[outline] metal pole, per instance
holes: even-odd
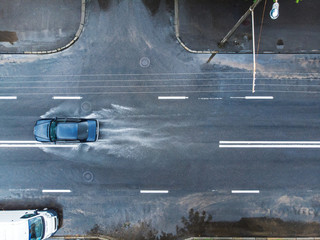
[[[249,15],[254,9],[262,0],[256,0],[246,12],[238,21],[234,26],[227,34],[219,43],[218,46],[222,48],[227,41],[232,35],[240,25]]]
[[[252,17],[252,34],[253,50],[253,76],[252,93],[256,92],[255,91],[255,87],[256,73],[256,68],[255,51],[255,40],[254,23],[254,13],[253,9],[250,9]]]

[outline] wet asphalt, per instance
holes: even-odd
[[[158,230],[173,231],[181,218],[192,208],[212,213],[217,220],[237,220],[242,217],[275,216],[287,220],[318,221],[319,174],[318,148],[220,148],[219,141],[319,141],[319,55],[258,55],[257,64],[256,94],[252,94],[252,55],[217,55],[210,64],[205,64],[210,55],[197,55],[186,52],[175,39],[173,25],[172,5],[163,1],[153,6],[142,2],[93,1],[88,3],[85,28],[79,40],[70,48],[60,53],[49,55],[1,55],[0,60],[1,67],[0,86],[0,96],[17,96],[12,100],[0,100],[0,117],[1,141],[34,141],[33,128],[35,121],[42,117],[84,117],[97,118],[101,124],[99,141],[91,144],[82,144],[72,148],[30,147],[1,147],[1,199],[29,200],[50,199],[62,206],[64,215],[64,226],[59,230],[59,234],[83,234],[96,223],[110,229],[116,224],[126,222],[151,221]],[[70,193],[43,194],[43,189],[69,189]],[[259,190],[258,194],[235,195],[231,190]],[[53,96],[80,96],[81,100],[54,100]],[[141,194],[140,190],[168,190],[163,194]],[[292,209],[303,207],[314,210],[311,214],[297,213]],[[246,96],[268,96],[274,99],[248,100]],[[164,97],[179,97],[183,99],[160,99]],[[87,172],[93,174],[88,181]]]

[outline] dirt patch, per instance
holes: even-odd
[[[16,32],[4,31],[0,31],[0,42],[8,42],[12,44],[13,46],[14,42],[18,41],[18,38]]]
[[[207,230],[207,234],[213,234],[213,236],[226,236],[249,237],[314,237],[319,236],[320,232],[320,223],[314,222],[300,222],[288,221],[286,222],[278,218],[266,218],[243,218],[239,221],[235,222],[213,222],[208,225]]]

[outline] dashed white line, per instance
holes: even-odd
[[[38,191],[38,189],[34,189],[30,188],[31,189],[9,189],[9,191],[16,191],[14,192],[19,191]]]
[[[245,96],[245,99],[252,99],[261,100],[259,99],[264,100],[271,100],[275,98],[272,96]]]
[[[156,194],[163,193],[169,193],[169,191],[167,190],[140,190],[140,193],[158,193]]]
[[[255,100],[272,100],[275,98],[272,96],[247,96],[243,97],[229,97],[232,99],[240,99]]]
[[[52,99],[57,100],[79,100],[83,98],[80,96],[53,96]]]
[[[224,98],[217,98],[219,97],[215,98],[207,97],[201,97],[203,98],[198,98],[198,100],[221,100]]]
[[[0,96],[0,100],[16,100],[17,98],[17,96]]]
[[[232,190],[231,192],[235,194],[247,194],[245,193],[250,194],[257,194],[261,192],[258,190]]]
[[[158,96],[158,100],[184,100],[189,98],[186,96]]]
[[[44,193],[71,193],[71,190],[65,189],[45,189],[41,191]]]

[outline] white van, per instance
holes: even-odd
[[[10,210],[0,211],[0,240],[39,240],[46,239],[53,235],[58,229],[58,223],[59,225],[57,214],[54,210],[49,210],[46,209],[41,211],[37,210]]]

